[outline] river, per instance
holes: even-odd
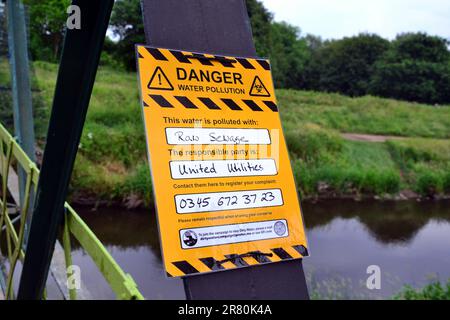
[[[311,256],[304,259],[304,265],[309,291],[312,298],[337,299],[379,299],[388,298],[399,291],[405,283],[419,288],[434,279],[445,281],[450,278],[450,201],[414,201],[396,202],[337,200],[314,203],[303,203],[302,207],[307,229],[307,234]],[[150,299],[185,299],[182,281],[178,279],[167,279],[162,265],[157,227],[154,212],[147,210],[128,211],[115,208],[103,208],[93,211],[89,208],[77,207],[77,211],[92,229],[123,269],[133,276],[145,298]],[[115,297],[93,263],[83,250],[74,244],[74,263],[80,266],[83,280],[87,285],[93,296],[108,299]],[[367,275],[367,266],[377,265],[381,271],[381,288],[369,290],[366,285]]]

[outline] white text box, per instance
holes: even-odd
[[[183,214],[219,211],[268,207],[279,206],[283,205],[283,201],[282,194],[280,189],[268,189],[266,190],[251,190],[231,192],[220,192],[197,194],[192,194],[176,195],[175,200],[177,213]]]
[[[181,245],[183,249],[187,249],[214,246],[237,243],[287,237],[289,233],[287,222],[286,220],[273,220],[269,221],[264,221],[238,224],[214,226],[188,229],[183,229],[179,231]]]
[[[273,159],[257,159],[255,160],[216,160],[194,161],[171,161],[170,164],[171,175],[173,179],[184,179],[207,178],[229,177],[244,176],[269,176],[278,174],[275,162]]]
[[[268,145],[271,143],[268,129],[229,129],[217,128],[219,129],[211,128],[166,128],[166,133],[167,143],[171,145],[231,145]]]

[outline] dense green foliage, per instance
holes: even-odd
[[[264,57],[269,57],[272,63],[273,77],[277,88],[299,88],[304,86],[304,79],[306,63],[309,61],[309,54],[306,40],[301,37],[301,33],[298,28],[283,22],[279,23],[273,21],[273,16],[267,10],[262,3],[256,0],[246,0],[247,8],[251,23],[256,50],[258,55]]]
[[[57,61],[62,48],[65,23],[68,16],[66,11],[71,2],[70,0],[24,0],[24,2],[27,6],[30,19],[29,18],[30,41],[30,49],[33,59],[38,60]]]
[[[405,100],[430,103],[446,103],[450,102],[450,53],[446,46],[450,43],[443,39],[438,37],[434,37],[421,33],[415,34],[405,34],[398,36],[384,56],[377,62],[373,76],[370,92],[377,95],[396,98]]]
[[[275,85],[279,88],[288,88],[340,93],[351,96],[371,95],[432,104],[450,104],[450,53],[447,40],[436,36],[431,36],[421,33],[399,35],[395,40],[389,41],[373,34],[363,34],[338,40],[323,40],[319,37],[312,35],[303,35],[300,29],[284,22],[275,22],[271,14],[259,0],[246,0],[256,48],[258,56],[270,57]],[[140,4],[140,0],[116,0],[109,27],[116,40],[106,39],[101,64],[132,71],[136,68],[134,52],[134,44],[145,42]],[[68,0],[26,0],[30,11],[31,52],[34,60],[56,61],[61,50]]]
[[[309,53],[307,49],[307,44],[304,39],[300,40],[298,39],[300,33],[299,29],[292,26],[286,23],[280,23],[274,22],[271,27],[272,39],[271,51],[269,55],[271,61],[274,81],[277,88],[298,88],[304,86],[305,78],[304,79],[306,65],[309,58]]]
[[[45,120],[48,118],[48,114],[49,105],[42,98],[39,91],[37,81],[37,80],[32,72],[32,91],[33,113],[35,119],[35,136],[37,140],[42,141],[45,137],[47,130],[47,124]],[[12,134],[14,131],[13,106],[13,99],[11,90],[0,90],[0,120],[2,125],[4,125]],[[11,87],[10,70],[10,66],[7,59],[0,59],[0,86],[4,88]]]
[[[450,102],[450,52],[447,47],[449,43],[445,39],[435,36],[430,36],[423,33],[409,33],[400,35],[394,40],[390,42],[376,35],[364,34],[339,40],[321,42],[313,38],[310,61],[307,63],[304,87],[313,90],[332,92],[336,92],[352,96],[361,96],[369,94],[403,100],[434,104],[436,103],[443,104]]]
[[[415,191],[421,194],[432,196],[439,193],[450,193],[450,144],[447,140],[425,139],[414,138],[416,139],[394,140],[388,141],[388,147],[393,157],[399,165],[403,173],[404,178],[409,184],[414,186]]]
[[[271,25],[273,17],[271,13],[266,9],[262,3],[256,0],[246,0],[247,8],[250,19],[253,32],[253,36],[258,56],[266,57],[270,55],[272,42]]]
[[[323,44],[319,49],[314,51],[310,62],[308,66],[307,88],[323,91],[338,92],[352,96],[361,96],[367,94],[369,89],[371,77],[373,73],[374,64],[389,47],[388,41],[376,35],[368,34],[361,34],[351,38],[345,38],[339,41],[333,41]]]
[[[145,43],[144,30],[142,18],[140,0],[119,0],[115,2],[110,22],[111,29],[113,33],[119,39],[116,43],[109,40],[105,42],[105,51],[128,70],[136,70],[136,65],[134,51],[134,44]],[[103,56],[103,61],[105,61],[105,56]],[[114,63],[110,63],[109,64],[114,65]]]
[[[403,300],[450,300],[450,278],[446,284],[442,284],[437,281],[431,283],[420,289],[416,289],[408,285],[400,293],[394,297],[394,299]]]
[[[299,29],[284,22],[275,22],[271,13],[257,0],[247,0],[248,13],[251,21],[254,39],[258,55],[269,57],[273,66],[273,76],[277,88],[289,88],[341,93],[352,96],[374,95],[424,103],[450,103],[450,53],[445,39],[420,33],[399,35],[392,43],[374,34],[363,34],[338,40],[324,41],[319,37],[312,35],[302,35]],[[118,43],[107,42],[106,51],[130,70],[134,70],[135,66],[134,57],[131,53],[133,44],[143,40],[139,1],[135,0],[129,1],[117,0],[111,23],[113,31],[120,39]]]

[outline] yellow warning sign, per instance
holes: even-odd
[[[283,134],[268,60],[222,56],[142,46],[136,46],[143,113],[164,263],[168,276],[175,277],[237,268],[301,258],[308,255],[306,237],[294,179]]]

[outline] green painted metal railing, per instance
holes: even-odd
[[[6,252],[9,265],[7,276],[4,282],[4,294],[6,299],[14,299],[13,280],[16,267],[18,261],[23,262],[25,255],[23,248],[24,233],[30,197],[30,192],[33,187],[36,192],[39,175],[39,170],[5,128],[0,123],[0,164],[1,186],[0,209],[0,246],[2,241],[6,241]],[[70,205],[65,203],[65,217],[63,229],[63,244],[67,278],[72,277],[72,267],[71,246],[71,235],[77,240],[94,262],[113,291],[118,299],[128,300],[133,299],[144,299],[132,277],[124,272],[95,235]],[[23,203],[19,205],[20,213],[17,218],[11,219],[8,210],[8,179],[13,166],[23,168],[27,176]],[[77,289],[68,289],[70,299],[77,299]],[[13,225],[20,223],[18,228]]]

